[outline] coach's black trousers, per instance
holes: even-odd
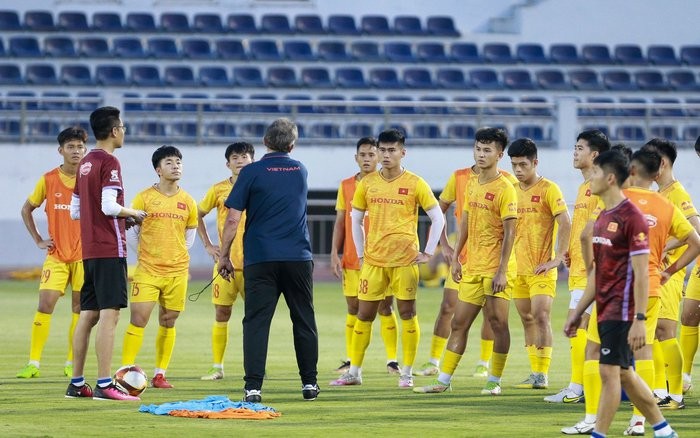
[[[243,344],[245,379],[245,390],[261,389],[265,372],[270,327],[280,294],[284,295],[293,325],[293,334],[296,357],[302,384],[317,384],[318,338],[313,303],[313,281],[312,277],[313,261],[300,261],[298,262],[271,262],[254,264],[244,267],[245,311],[243,322]]]

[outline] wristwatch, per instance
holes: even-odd
[[[640,312],[641,313],[637,313],[635,318],[638,320],[643,321],[647,320],[647,318],[645,314]]]

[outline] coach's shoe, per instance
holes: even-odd
[[[93,391],[93,400],[109,400],[132,401],[140,401],[140,398],[136,396],[132,396],[126,393],[121,390],[112,382],[110,385],[104,388],[99,386],[96,386]]]
[[[346,361],[341,361],[341,365],[337,368],[334,371],[338,373],[343,374],[349,371],[351,363],[349,360],[344,360]]]
[[[63,373],[64,371],[64,376],[68,377],[72,377],[73,368],[72,364],[68,364],[64,366]]]
[[[201,380],[210,381],[216,380],[220,380],[224,378],[224,373],[223,369],[215,367],[212,367],[208,372],[207,374],[201,377]]]
[[[582,394],[578,394],[567,387],[565,387],[556,394],[544,397],[544,402],[555,403],[578,403],[583,402],[584,397]]]
[[[256,389],[252,389],[250,390],[244,390],[244,396],[243,401],[251,403],[261,403],[262,400],[261,391]]]
[[[420,367],[420,369],[412,371],[414,376],[433,376],[439,374],[439,368],[434,364],[430,362],[427,362]]]
[[[90,385],[86,384],[79,386],[74,385],[70,383],[66,391],[65,398],[93,398],[93,391]]]
[[[166,389],[170,389],[173,388],[173,385],[169,383],[165,377],[162,373],[157,373],[154,377],[151,382],[151,386],[154,388]]]
[[[679,410],[685,408],[684,399],[679,402],[674,400],[669,396],[667,397],[657,403],[657,404],[660,409],[673,410]]]
[[[332,386],[341,386],[362,385],[362,378],[359,376],[355,376],[347,372],[342,375],[337,379],[330,382],[329,385]]]
[[[398,387],[401,388],[413,388],[414,384],[413,377],[410,375],[400,375],[398,383]]]
[[[536,373],[535,376],[535,381],[532,386],[533,389],[547,389],[548,387],[548,377],[546,374],[542,373]]]
[[[481,394],[486,395],[501,395],[501,388],[500,383],[493,381],[487,381],[485,387],[481,390]]]
[[[531,373],[528,378],[519,383],[513,386],[516,388],[519,389],[532,389],[534,385],[536,382],[536,375],[533,373]]]
[[[304,400],[310,401],[315,400],[318,396],[320,389],[317,384],[305,384],[302,389],[302,393]]]
[[[446,385],[440,381],[436,380],[433,384],[425,386],[413,388],[413,392],[418,393],[440,393],[448,391],[451,391],[451,385],[449,384]]]
[[[25,367],[20,370],[16,375],[17,378],[22,378],[27,379],[29,378],[40,377],[40,372],[39,368],[32,364],[28,363]]]
[[[471,375],[474,377],[479,377],[484,378],[488,377],[488,367],[482,364],[478,364],[475,369],[474,373]]]
[[[623,433],[624,436],[644,436],[645,432],[644,423],[640,421],[638,421],[633,424],[630,424],[628,427]]]
[[[386,364],[387,373],[392,374],[401,374],[401,371],[398,362],[394,361],[391,361]]]
[[[562,428],[561,431],[563,434],[570,435],[590,435],[595,427],[595,423],[588,423],[584,421],[580,421],[573,426],[569,427]]]

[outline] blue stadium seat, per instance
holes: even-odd
[[[531,125],[519,125],[515,127],[514,136],[516,138],[529,138],[536,142],[545,140],[544,130],[541,126],[537,125]]]
[[[680,52],[680,59],[683,64],[691,65],[695,66],[696,65],[700,65],[700,46],[682,46]]]
[[[436,105],[434,106],[418,106],[417,111],[422,114],[447,114],[447,106],[445,105],[440,106]],[[419,99],[422,102],[431,103],[429,102],[442,103],[446,103],[446,98],[441,96],[424,96]]]
[[[403,82],[407,88],[420,89],[430,89],[435,87],[432,81],[432,78],[429,70],[424,68],[408,68],[403,71]]]
[[[674,48],[672,46],[664,45],[650,45],[647,49],[647,58],[651,64],[663,66],[670,66],[679,65],[680,63],[676,56]]]
[[[131,82],[136,86],[153,87],[157,87],[164,86],[157,67],[153,65],[133,65],[130,69]]]
[[[314,106],[314,112],[321,114],[342,114],[347,112],[347,106],[342,105],[318,104]],[[322,95],[318,96],[318,99],[321,100],[337,102],[345,102],[345,97],[341,95],[331,94],[329,95]]]
[[[450,55],[451,59],[455,62],[464,63],[481,63],[484,61],[479,54],[478,49],[476,45],[472,43],[453,43],[450,48]]]
[[[331,123],[318,123],[312,125],[309,131],[308,137],[313,138],[340,138],[340,128],[337,124]]]
[[[7,96],[8,100],[5,105],[5,109],[20,110],[24,103],[26,110],[36,110],[39,108],[37,99],[36,95],[33,91],[19,90],[7,91]]]
[[[223,33],[224,29],[221,17],[219,14],[213,13],[198,13],[194,15],[193,21],[192,28],[195,32],[204,33]]]
[[[144,111],[154,112],[167,111],[176,111],[177,107],[174,94],[170,93],[161,92],[157,93],[148,93],[145,97],[152,100],[149,101],[145,100],[143,106]]]
[[[201,67],[199,70],[199,80],[204,86],[213,87],[226,87],[231,86],[227,72],[225,68],[216,66],[212,66],[210,67]]]
[[[365,137],[369,137],[374,135],[373,129],[372,125],[365,123],[350,123],[345,126],[345,136],[354,139],[359,139]]]
[[[131,84],[127,79],[124,69],[121,65],[97,65],[95,72],[95,81],[98,85],[115,86],[126,86]]]
[[[413,102],[412,98],[408,96],[388,96],[385,100],[388,110],[390,114],[401,115],[408,115],[415,114],[417,109],[412,105],[392,105],[391,102]]]
[[[184,13],[165,12],[161,14],[160,21],[160,30],[167,32],[190,33],[190,28],[188,18]]]
[[[152,14],[148,13],[141,13],[131,12],[127,14],[124,29],[136,32],[156,32],[157,30],[154,18]]]
[[[640,47],[637,45],[626,44],[628,45],[619,45],[614,48],[614,58],[616,62],[625,65],[646,65],[647,61],[644,56]]]
[[[0,10],[0,31],[18,31],[22,30],[22,26],[20,22],[19,16],[17,12],[13,10]]]
[[[345,43],[340,41],[322,41],[318,43],[317,52],[319,59],[326,61],[337,62],[349,61],[353,58],[347,53]]]
[[[174,39],[170,38],[156,37],[158,38],[149,38],[147,41],[147,46],[149,55],[157,59],[178,59],[181,57]]]
[[[115,57],[131,59],[142,59],[147,57],[148,55],[144,49],[140,38],[130,37],[121,37],[112,39],[112,52]]]
[[[164,122],[152,121],[147,121],[145,122],[139,122],[133,123],[129,126],[130,138],[133,138],[137,140],[149,140],[154,137],[163,137],[167,134]]]
[[[169,86],[195,87],[200,84],[195,79],[194,74],[191,67],[187,66],[166,66],[164,70],[163,79],[164,83]]]
[[[127,112],[139,112],[144,110],[144,107],[141,95],[137,93],[128,92],[123,94],[124,102],[124,110]]]
[[[189,138],[189,139],[197,137],[197,123],[193,122],[186,122],[178,121],[170,123],[170,137],[183,138]]]
[[[626,70],[611,70],[602,72],[602,77],[603,83],[607,89],[619,91],[637,90],[637,85],[632,81],[630,73]]]
[[[297,33],[309,35],[320,35],[327,34],[323,26],[321,18],[317,15],[299,15],[295,17],[294,23],[294,27]]]
[[[51,37],[47,36],[44,40],[44,54],[48,57],[75,57],[76,53],[73,40],[68,37]]]
[[[243,60],[247,59],[247,55],[243,46],[241,40],[235,39],[220,39],[215,41],[216,51],[221,58],[227,60]]]
[[[280,113],[280,108],[276,101],[277,101],[276,95],[270,94],[251,94],[248,99],[254,100],[271,101],[271,103],[251,103],[248,107],[249,112],[265,113]]]
[[[81,12],[77,12],[63,11],[58,14],[56,26],[59,30],[73,32],[85,32],[90,30],[85,13]]]
[[[675,126],[669,125],[654,125],[649,128],[650,137],[655,138],[665,138],[670,140],[674,140],[678,139],[678,132]]]
[[[291,41],[283,41],[283,51],[285,58],[294,61],[313,61],[317,60],[317,58],[312,51],[311,47],[308,41],[304,40],[295,40]]]
[[[589,106],[579,108],[579,116],[598,117],[607,117],[615,115],[615,110],[605,106],[615,103],[614,99],[609,97],[589,97],[586,101]],[[599,106],[595,105],[597,104],[602,104]]]
[[[275,40],[269,39],[265,39],[263,40],[253,40],[249,41],[249,50],[251,59],[269,61],[281,61],[282,57],[280,53]]]
[[[470,80],[474,87],[478,89],[502,89],[503,87],[499,81],[495,70],[487,69],[474,69],[469,71]]]
[[[236,67],[233,71],[233,82],[237,85],[244,87],[265,87],[266,85],[264,81],[260,70],[256,67]]]
[[[313,88],[332,88],[334,85],[332,81],[328,70],[324,67],[308,67],[301,70],[301,84],[306,87]]]
[[[19,57],[41,57],[42,55],[37,39],[33,37],[19,37],[10,37],[9,40],[8,52],[10,56]]]
[[[41,85],[58,85],[58,79],[53,64],[31,64],[26,66],[25,77],[26,84]]]
[[[259,139],[263,137],[268,124],[259,122],[247,122],[247,123],[238,124],[237,135],[245,139]]]
[[[85,65],[72,65],[66,64],[61,66],[60,70],[59,79],[60,83],[68,85],[78,85],[85,86],[94,84],[91,76],[90,69]]]
[[[371,86],[380,89],[391,89],[402,88],[402,84],[399,80],[397,72],[392,68],[374,68],[369,71],[369,82]]]
[[[437,139],[442,137],[441,129],[439,125],[434,123],[418,123],[413,126],[413,130],[412,135],[414,138]]]
[[[360,28],[362,32],[367,35],[371,35],[375,36],[382,35],[392,35],[392,30],[390,29],[388,20],[386,16],[378,15],[366,15],[361,18]]]
[[[571,85],[566,80],[565,76],[561,70],[540,70],[535,73],[536,79],[535,79],[540,88],[547,90],[567,90],[571,89]]]
[[[651,115],[654,117],[684,117],[686,114],[681,105],[679,99],[675,98],[653,98],[652,102],[654,105],[651,111]],[[661,107],[661,105],[671,105],[674,107]]]
[[[696,80],[696,76],[693,71],[685,70],[675,70],[667,73],[666,78],[670,88],[677,91],[696,91],[700,89],[698,82]]]
[[[421,24],[420,18],[416,16],[395,16],[394,19],[393,26],[394,32],[400,35],[417,36],[421,36],[425,34]]]
[[[254,34],[259,33],[253,16],[249,14],[232,14],[227,17],[227,26],[230,31],[234,33],[245,34]]]
[[[449,37],[460,37],[460,32],[455,27],[452,17],[446,16],[433,16],[427,18],[426,27],[426,33],[436,36]]]
[[[178,101],[177,106],[178,111],[184,111],[191,112],[204,111],[208,112],[212,110],[209,101],[209,96],[204,93],[183,93],[180,100]],[[183,101],[187,99],[196,99],[205,102],[189,102]]]
[[[2,39],[0,39],[0,57],[5,57],[7,54],[5,48],[4,43]]]
[[[507,89],[527,90],[534,89],[535,85],[532,80],[531,76],[528,70],[520,69],[514,69],[512,70],[505,70],[502,72],[503,80],[503,84]]]
[[[345,67],[336,69],[336,83],[339,88],[366,88],[370,86],[365,80],[363,72],[361,69],[353,67]]]
[[[56,30],[54,23],[53,16],[51,12],[47,11],[26,11],[24,17],[24,28],[34,31],[52,31]]]
[[[696,126],[685,126],[683,129],[683,134],[681,139],[685,141],[688,141],[695,142],[697,138],[700,138],[700,126],[694,125]]]
[[[461,69],[453,68],[441,68],[437,70],[435,83],[439,88],[454,89],[462,89],[471,88],[471,84],[465,77],[464,73]]]
[[[636,117],[634,118],[645,117],[647,114],[647,103],[646,99],[642,98],[632,98],[622,97],[619,101],[620,104],[633,105],[623,108],[619,111],[619,115],[627,117]]]
[[[468,115],[477,115],[482,109],[472,105],[480,102],[479,98],[474,96],[459,96],[454,98],[453,99],[453,105],[448,108],[448,112],[453,114]]]
[[[355,21],[353,16],[349,15],[330,15],[328,18],[328,32],[332,34],[340,35],[344,35],[355,36],[360,34],[360,31],[357,29]]]
[[[216,55],[211,48],[208,39],[193,38],[191,39],[182,39],[181,42],[182,53],[183,57],[191,59],[211,59],[216,57]]]
[[[641,141],[645,140],[645,136],[643,127],[639,126],[631,125],[621,125],[616,127],[613,139],[620,141]]]
[[[543,47],[539,44],[529,43],[531,44],[518,44],[516,51],[516,57],[518,61],[523,63],[530,64],[548,64],[549,60],[545,55]]]
[[[13,120],[2,118],[4,119],[0,119],[0,138],[4,138],[19,137],[21,128],[19,120]]]
[[[205,130],[205,135],[206,137],[227,139],[225,141],[231,141],[237,136],[235,125],[231,123],[227,122],[215,122],[206,125]]]
[[[286,112],[294,112],[298,114],[309,114],[315,112],[314,107],[310,105],[306,105],[299,103],[292,104],[288,104],[284,107]],[[312,99],[309,95],[300,94],[285,95],[285,100],[292,101],[308,101]]]
[[[580,70],[573,70],[569,72],[569,76],[570,82],[574,89],[581,90],[603,90],[602,84],[598,81],[598,77],[596,72],[592,70],[586,69],[582,69]]]
[[[379,52],[379,45],[375,42],[361,41],[359,42],[353,42],[351,45],[351,49],[350,51],[354,59],[364,62],[377,62],[384,61],[385,57]]]
[[[293,34],[294,31],[291,27],[287,15],[279,14],[266,14],[262,16],[260,29],[262,33],[281,34]]]
[[[352,99],[354,101],[365,101],[369,102],[376,101],[377,103],[376,105],[370,103],[368,104],[359,104],[352,107],[353,112],[357,114],[363,114],[367,115],[376,114],[383,114],[384,112],[383,108],[378,104],[378,99],[376,96],[361,95],[359,96],[353,96]]]
[[[578,56],[577,47],[571,44],[554,44],[550,47],[549,56],[551,62],[559,64],[579,64],[584,61]]]
[[[494,96],[486,98],[486,103],[488,104],[484,109],[484,114],[492,115],[507,116],[514,116],[518,114],[518,112],[514,106],[512,106],[514,100],[510,97],[504,96]]]
[[[686,113],[691,117],[700,117],[700,104],[700,99],[696,98],[688,98],[685,100],[686,104],[691,105],[696,107],[691,107],[687,108]]]
[[[635,81],[640,90],[660,91],[668,90],[668,86],[665,82],[663,74],[659,71],[653,70],[648,70],[644,71],[639,71],[635,73]]]
[[[483,45],[482,49],[482,56],[485,61],[490,63],[501,64],[511,64],[516,62],[517,60],[512,57],[510,48],[507,44],[497,43],[491,43]]]
[[[466,124],[451,124],[447,126],[446,137],[452,139],[468,140],[470,141],[474,140],[475,133],[476,131],[474,126]]]
[[[549,107],[530,107],[526,106],[520,108],[520,114],[528,116],[538,116],[549,117],[553,114]],[[548,104],[548,100],[544,97],[538,96],[527,96],[521,97],[520,102],[523,103]]]
[[[416,45],[416,56],[421,62],[434,63],[442,63],[450,61],[446,53],[444,44],[435,42],[423,42]]]
[[[246,110],[245,106],[241,104],[242,100],[242,96],[238,94],[222,93],[224,94],[218,94],[214,97],[220,102],[212,103],[212,111],[229,112],[242,112]]]
[[[407,43],[399,42],[388,42],[384,44],[384,55],[389,61],[403,63],[411,63],[416,61],[416,59],[413,55],[411,45]]]
[[[27,133],[29,137],[34,138],[38,138],[55,137],[59,133],[61,129],[58,123],[52,121],[46,120],[30,120],[27,124]]]
[[[270,86],[275,87],[299,87],[299,82],[297,79],[295,70],[289,67],[270,67],[267,71],[267,81]]]
[[[97,12],[93,14],[92,21],[92,25],[93,29],[102,32],[121,32],[124,30],[121,19],[120,15],[116,13],[108,12]]]
[[[74,109],[73,102],[70,97],[69,93],[60,91],[48,91],[41,94],[40,109],[51,111],[69,111]]]
[[[611,58],[609,49],[606,45],[598,44],[590,44],[582,46],[581,56],[586,63],[591,64],[597,64],[601,65],[606,64],[613,64],[614,60]]]
[[[90,58],[109,58],[111,55],[107,40],[99,37],[91,37],[87,38],[82,38],[78,40],[78,54],[83,57]]]

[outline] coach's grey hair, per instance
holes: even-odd
[[[272,150],[280,152],[290,152],[298,137],[298,129],[295,123],[286,118],[280,118],[271,123],[265,132],[264,139],[265,145]]]

